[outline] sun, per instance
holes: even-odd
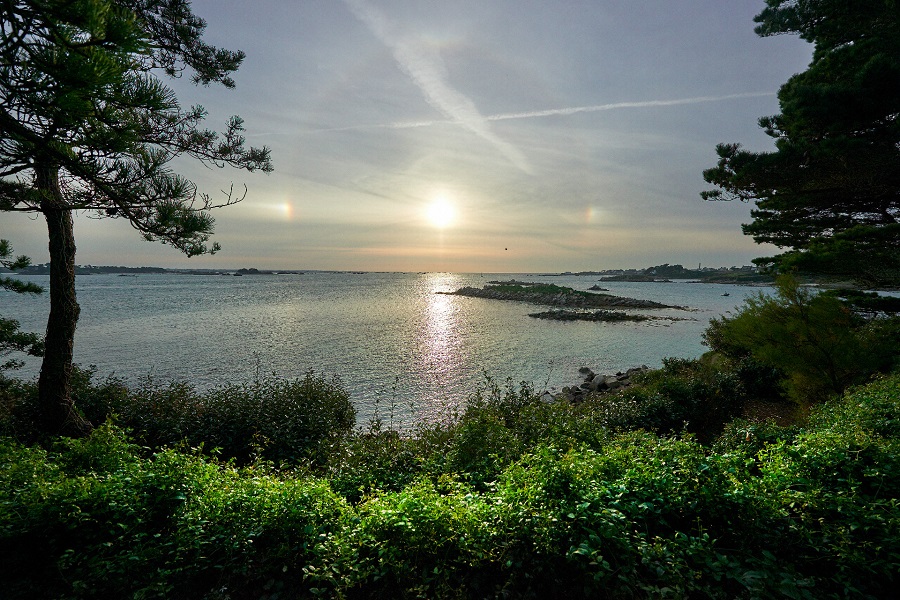
[[[435,227],[442,229],[450,226],[456,221],[456,210],[452,203],[444,197],[438,197],[429,204],[426,210],[426,215],[429,222]]]

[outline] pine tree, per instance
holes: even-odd
[[[18,322],[13,319],[5,318],[0,315],[0,358],[4,358],[14,352],[19,352],[35,356],[42,356],[44,347],[42,338],[36,334],[20,331]],[[0,239],[0,266],[13,271],[25,268],[30,264],[29,258],[23,255],[13,258],[13,249],[8,240]],[[20,293],[39,294],[43,292],[43,288],[35,284],[4,276],[0,276],[0,289]],[[20,360],[10,359],[0,363],[0,373],[7,370],[20,368],[23,364]]]
[[[792,270],[851,278],[869,286],[896,285],[900,282],[900,7],[895,0],[869,0],[851,3],[841,0],[767,0],[767,7],[756,18],[758,35],[796,34],[815,45],[810,68],[790,78],[779,90],[781,114],[760,119],[760,125],[775,141],[776,151],[756,153],[741,149],[739,144],[718,145],[719,165],[704,172],[705,179],[719,188],[702,194],[705,199],[754,201],[753,221],[742,228],[759,243],[771,243],[787,251],[776,256],[755,261],[783,272]]]
[[[195,84],[235,86],[230,74],[241,64],[244,54],[212,47],[201,40],[206,23],[192,13],[188,0],[22,0],[0,3],[0,135],[0,210],[41,213],[48,226],[50,265],[50,307],[39,386],[43,427],[52,432],[79,436],[91,428],[76,411],[70,394],[74,336],[80,310],[75,297],[75,246],[72,211],[90,211],[102,217],[126,219],[146,239],[170,244],[190,256],[217,251],[217,244],[207,244],[214,226],[208,210],[241,200],[229,194],[219,203],[198,192],[194,184],[170,169],[170,161],[183,154],[215,166],[229,165],[250,171],[271,171],[268,148],[245,148],[242,119],[233,116],[222,134],[201,128],[206,112],[199,105],[185,110],[159,76],[177,77],[189,71]]]

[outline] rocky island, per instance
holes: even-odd
[[[561,321],[582,321],[605,322],[633,322],[656,321],[676,321],[693,320],[677,317],[666,317],[606,310],[576,310],[554,309],[535,313],[530,313],[529,316],[534,318]]]
[[[438,292],[447,294],[490,299],[519,301],[534,304],[559,307],[587,309],[591,308],[650,309],[685,308],[676,306],[671,306],[653,301],[577,290],[571,288],[548,284],[523,285],[518,282],[512,283],[503,282],[493,285],[487,285],[481,288],[464,287],[452,292]]]

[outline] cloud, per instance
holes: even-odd
[[[399,32],[382,12],[362,0],[345,0],[346,4],[357,18],[366,25],[377,38],[390,49],[397,64],[410,78],[420,90],[429,104],[447,117],[450,122],[459,124],[492,145],[515,166],[530,174],[531,168],[525,156],[518,148],[502,139],[491,130],[489,122],[479,111],[472,100],[449,84],[442,59],[434,47],[419,38]]]
[[[486,122],[519,119],[527,119],[554,116],[566,116],[582,113],[597,112],[633,108],[649,108],[708,103],[739,99],[776,96],[774,92],[749,92],[744,93],[716,96],[705,96],[664,100],[655,100],[624,102],[595,105],[581,106],[488,115],[480,117]],[[453,123],[458,121],[454,120],[435,120],[394,122],[385,124],[361,125],[313,130],[308,133],[314,133],[348,131],[370,129],[411,129]]]
[[[774,96],[774,92],[753,92],[751,93],[734,94],[722,96],[707,96],[668,100],[657,100],[630,102],[625,102],[597,105],[562,108],[491,115],[485,118],[492,121],[533,118],[552,116],[566,116],[579,113],[595,112],[628,108],[641,108],[696,104],[729,100],[733,99]]]

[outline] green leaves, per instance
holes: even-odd
[[[752,222],[742,228],[759,243],[771,243],[788,250],[780,255],[756,261],[785,273],[797,268],[804,272],[844,277],[871,286],[897,285],[900,266],[900,180],[897,175],[900,158],[900,129],[896,121],[900,103],[900,20],[895,2],[883,1],[849,3],[828,1],[802,2],[767,0],[768,7],[756,17],[759,35],[797,34],[816,45],[810,68],[787,81],[779,91],[781,114],[760,119],[760,125],[775,141],[776,151],[757,153],[742,150],[738,144],[718,145],[719,165],[704,172],[704,179],[719,188],[700,194],[706,200],[737,199],[756,202]]]
[[[44,351],[44,344],[43,337],[33,333],[20,332],[18,320],[0,317],[0,358],[4,357],[13,352],[19,352],[34,356],[42,356]],[[14,271],[30,266],[30,259],[24,255],[13,258],[13,249],[8,240],[0,239],[0,266]],[[39,294],[43,292],[43,288],[31,282],[27,282],[7,277],[0,277],[0,290],[7,290],[19,293],[26,293]],[[18,360],[11,359],[0,363],[0,372],[21,367],[24,363]]]
[[[866,322],[832,295],[815,293],[802,287],[792,278],[779,278],[775,297],[762,294],[750,298],[736,314],[713,320],[704,336],[705,342],[713,349],[735,361],[750,356],[760,364],[775,368],[787,393],[794,400],[805,405],[842,392],[851,385],[862,381],[871,374],[890,367],[897,356],[895,323],[883,320]]]
[[[558,447],[554,432],[499,469],[494,483],[479,488],[463,481],[464,473],[423,470],[390,491],[374,488],[355,506],[333,491],[333,479],[304,471],[279,471],[260,463],[244,467],[218,462],[188,448],[154,452],[136,445],[118,426],[100,426],[86,439],[62,441],[45,450],[0,439],[0,556],[6,566],[4,592],[8,598],[130,596],[153,598],[234,596],[483,598],[492,596],[592,598],[613,597],[767,598],[890,597],[896,585],[900,543],[900,428],[900,377],[893,375],[815,409],[806,428],[783,435],[757,427],[750,441],[738,435],[715,451],[688,439],[663,438],[641,431],[608,438],[594,447]],[[415,442],[382,437],[380,443],[401,452]],[[447,449],[434,441],[430,453]]]

